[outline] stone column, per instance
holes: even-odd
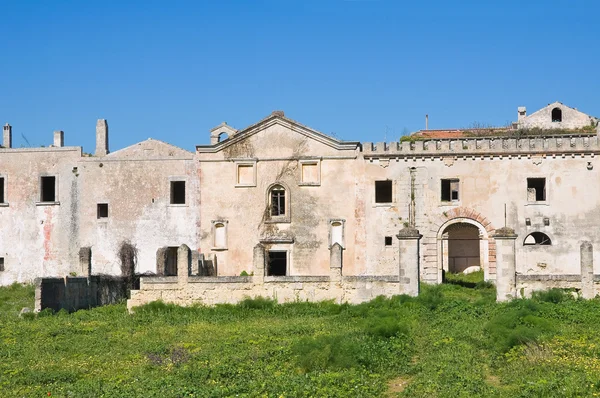
[[[80,267],[81,275],[88,278],[91,274],[91,269],[92,265],[91,263],[92,253],[90,247],[81,247],[79,253],[79,263]]]
[[[422,236],[416,228],[409,226],[399,231],[396,236],[399,240],[399,280],[404,289],[399,293],[407,294],[411,296],[416,296],[419,294],[420,260],[420,240]]]
[[[341,283],[342,279],[343,250],[339,243],[334,243],[330,249],[330,274],[331,282],[336,283]]]
[[[183,244],[177,249],[177,275],[179,284],[187,284],[189,275],[190,274],[191,256],[190,250],[188,246]]]
[[[166,247],[162,247],[157,250],[156,255],[156,275],[163,276],[164,276],[166,272],[167,252],[168,248]]]
[[[265,249],[262,244],[258,243],[253,250],[253,282],[256,284],[263,284],[265,275]]]
[[[580,254],[581,276],[581,291],[583,299],[591,299],[595,297],[594,286],[593,261],[593,248],[592,243],[588,241],[583,241],[580,247]]]
[[[194,250],[192,251],[191,252],[191,275],[198,276],[199,274],[199,254],[198,250]]]
[[[497,302],[507,301],[516,297],[516,269],[515,246],[515,241],[517,236],[512,228],[504,227],[497,230],[493,236],[496,242],[496,254],[497,274],[496,278]]]

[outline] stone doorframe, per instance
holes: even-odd
[[[424,247],[422,277],[423,281],[436,284],[442,282],[442,270],[443,264],[448,262],[447,253],[447,248],[445,254],[443,248],[443,233],[448,226],[459,223],[464,223],[476,226],[479,230],[481,238],[480,243],[480,256],[485,280],[495,280],[496,272],[496,243],[492,236],[495,229],[490,221],[478,212],[472,209],[464,207],[457,207],[449,211],[446,211],[439,215],[434,221],[424,237],[423,244]]]

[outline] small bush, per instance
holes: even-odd
[[[570,300],[572,296],[571,296],[563,290],[558,288],[553,288],[543,291],[534,291],[532,295],[532,299],[541,302],[547,302],[557,304],[566,300]]]
[[[434,286],[425,286],[416,300],[429,309],[434,310],[442,304],[444,297],[442,291],[442,285],[436,285]]]
[[[380,338],[389,338],[394,336],[403,335],[409,335],[409,329],[408,325],[402,322],[395,318],[391,317],[374,318],[366,328],[366,332],[370,335]]]
[[[272,299],[259,296],[255,298],[247,298],[243,300],[239,303],[239,308],[258,310],[263,310],[272,309],[277,305],[276,301]]]
[[[325,336],[320,336],[313,338],[302,338],[299,343],[295,345],[293,350],[297,357],[299,367],[305,372],[318,371],[323,371],[327,369],[345,369],[358,366],[356,358],[356,347],[346,336],[336,335],[334,336],[329,335]]]

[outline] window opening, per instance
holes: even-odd
[[[0,203],[5,203],[5,198],[4,187],[5,179],[2,177],[0,177]]]
[[[546,179],[544,178],[527,178],[527,196],[528,194],[527,201],[545,201],[546,199],[546,187],[545,189]]]
[[[385,239],[385,246],[391,246],[392,244],[392,237],[390,236],[386,236]]]
[[[285,215],[286,211],[285,194],[285,189],[281,186],[277,185],[272,188],[270,196],[271,204],[271,216],[280,216]]]
[[[268,262],[268,269],[267,276],[285,276],[287,273],[287,251],[269,251]]]
[[[97,206],[97,218],[100,219],[104,218],[108,218],[108,204],[106,203],[98,203]]]
[[[448,201],[446,202],[455,201],[459,200],[459,179],[441,179],[441,201]]]
[[[220,134],[219,132],[218,138],[218,142],[221,142],[229,138],[228,134],[225,132],[221,132]]]
[[[165,272],[165,276],[177,276],[177,257],[178,247],[168,247],[167,250],[166,257]]]
[[[552,117],[552,122],[562,122],[562,111],[561,109],[557,107],[552,110],[552,114],[551,119]]]
[[[0,257],[0,272],[3,272],[5,270],[4,257]]]
[[[375,181],[375,203],[392,203],[392,181],[388,180],[383,181]]]
[[[545,234],[541,232],[533,232],[526,237],[523,244],[526,245],[551,245],[552,243],[550,238]]]
[[[185,181],[171,181],[171,188],[170,203],[173,204],[185,204]]]
[[[41,178],[41,189],[40,202],[56,202],[56,177],[52,176],[45,176]]]

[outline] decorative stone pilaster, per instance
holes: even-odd
[[[263,284],[265,275],[265,249],[262,244],[258,243],[253,250],[253,280],[255,284]]]
[[[190,250],[188,246],[183,243],[177,250],[177,276],[179,284],[187,284],[190,272],[191,264],[191,254]]]
[[[593,263],[593,248],[592,243],[588,241],[581,242],[580,251],[581,281],[581,294],[584,299],[591,299],[595,297],[594,286]]]
[[[399,231],[396,236],[399,240],[399,273],[400,283],[404,285],[402,293],[412,296],[418,296],[419,292],[420,260],[420,240],[422,236],[416,228],[409,226]]]
[[[331,246],[330,251],[330,277],[332,283],[340,283],[342,279],[343,250],[340,244],[336,242]]]
[[[496,241],[496,251],[497,273],[496,279],[497,301],[507,301],[516,297],[516,270],[515,241],[517,236],[512,228],[504,227],[497,229],[493,237]]]

